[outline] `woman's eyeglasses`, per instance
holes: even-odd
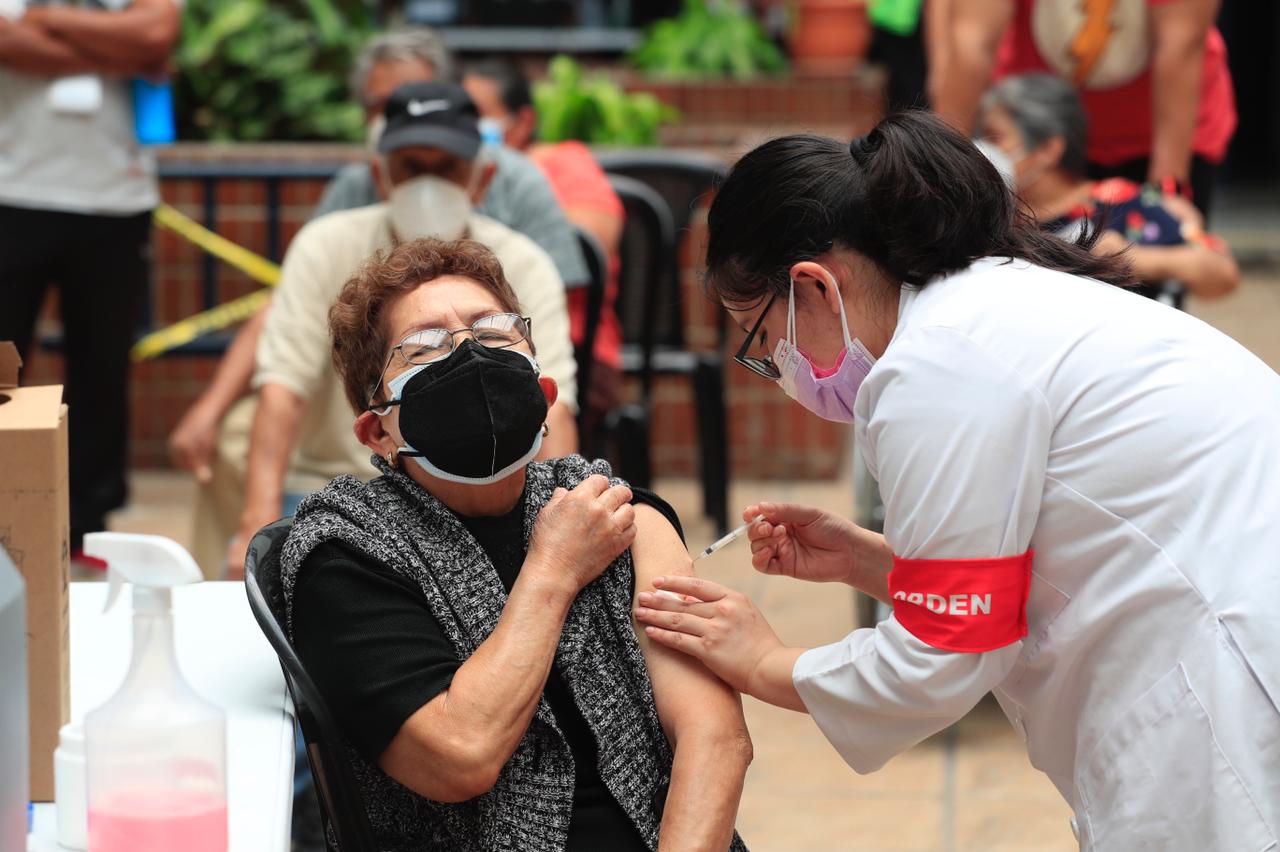
[[[425,365],[451,354],[455,346],[455,337],[460,334],[469,334],[476,343],[487,348],[508,348],[530,339],[532,322],[530,318],[511,313],[501,313],[481,317],[469,327],[453,330],[442,328],[421,329],[410,334],[391,349],[377,384],[370,391],[370,400],[375,399],[388,369],[397,355],[408,365]]]
[[[754,373],[768,379],[776,381],[780,378],[781,372],[770,356],[757,357],[747,354],[753,345],[765,318],[778,297],[776,292],[771,297],[736,354],[734,360]]]

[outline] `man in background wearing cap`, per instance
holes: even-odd
[[[430,236],[444,239],[469,238],[485,244],[498,258],[535,331],[541,370],[556,380],[562,393],[548,416],[549,434],[542,448],[542,457],[562,456],[577,448],[575,368],[563,282],[548,255],[528,238],[474,211],[494,171],[482,161],[476,107],[458,84],[431,82],[406,85],[394,90],[385,108],[385,129],[378,142],[375,175],[389,201],[321,217],[306,225],[291,242],[257,350],[253,385],[260,397],[251,432],[239,531],[228,550],[227,568],[232,577],[240,576],[247,542],[260,527],[291,511],[297,499],[343,473],[368,478],[374,474],[368,451],[350,431],[351,415],[341,384],[331,366],[327,313],[344,283],[367,258],[399,241]]]
[[[511,146],[499,143],[486,150],[497,170],[477,211],[529,237],[549,254],[565,282],[578,284],[586,282],[590,276],[573,228],[544,173],[526,156]],[[359,100],[371,128],[381,119],[390,92],[408,83],[455,80],[453,61],[436,32],[422,26],[381,34],[366,44],[352,71],[349,84],[352,94]],[[315,215],[377,203],[381,199],[377,184],[368,163],[352,163],[340,171],[326,188]]]
[[[239,466],[252,413],[253,400],[243,399],[249,393],[254,353],[265,316],[265,310],[245,322],[220,362],[213,380],[188,409],[169,437],[169,451],[175,466],[194,472],[201,484],[225,473],[216,467]],[[589,275],[576,234],[542,171],[523,154],[503,144],[485,151],[497,171],[476,211],[529,237],[550,255],[565,283],[586,283]],[[379,34],[367,43],[353,67],[349,83],[352,96],[363,106],[371,131],[380,120],[391,91],[408,83],[452,79],[454,64],[446,47],[434,31],[421,27]],[[382,198],[368,159],[345,165],[329,183],[312,217],[378,203]],[[212,530],[203,530],[210,514],[225,514],[225,506],[203,505],[197,517],[195,558],[208,571],[202,551],[209,549],[202,540],[216,538]],[[202,490],[201,504],[216,504],[221,501]],[[219,562],[226,541],[217,545]]]
[[[170,456],[177,467],[194,472],[200,485],[193,513],[193,554],[208,578],[221,576],[229,537],[235,533],[241,512],[249,434],[258,400],[250,394],[255,354],[266,316],[265,308],[242,325],[219,364],[214,378],[184,414],[169,437]],[[484,152],[497,169],[476,211],[530,238],[549,254],[564,281],[580,284],[588,275],[576,235],[543,173],[522,154],[506,146],[491,146]],[[351,92],[364,108],[371,129],[382,120],[390,92],[407,83],[452,79],[454,67],[449,52],[436,33],[427,28],[413,28],[380,34],[367,43],[353,67],[350,82]],[[368,159],[346,165],[330,182],[312,218],[332,212],[377,204],[382,198]]]

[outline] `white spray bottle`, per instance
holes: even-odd
[[[85,727],[89,852],[227,852],[225,715],[221,709],[198,695],[182,677],[176,660],[171,609],[171,587],[201,581],[201,574],[191,556],[178,544],[164,537],[117,533],[95,533],[84,536],[85,553],[107,560],[109,585],[106,609],[116,601],[123,581],[133,583],[133,644],[131,664],[122,686],[107,702],[86,716]]]

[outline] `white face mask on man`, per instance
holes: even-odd
[[[393,186],[389,192],[388,204],[391,227],[399,240],[409,240],[429,237],[446,240],[458,239],[465,233],[468,219],[472,211],[472,202],[467,190],[452,181],[433,175],[423,175]]]

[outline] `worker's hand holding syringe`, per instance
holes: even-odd
[[[753,601],[739,591],[696,576],[655,577],[653,592],[641,592],[637,597],[636,617],[652,640],[696,657],[733,688],[773,704],[797,710],[805,709],[791,680],[791,672],[803,649],[784,646]],[[887,600],[887,576],[892,566],[892,554],[881,535],[865,530],[845,519],[819,509],[791,504],[760,503],[746,507],[742,515],[751,544],[753,568],[761,572],[817,582],[844,582],[883,600]],[[736,530],[707,549],[712,553],[730,543],[740,532]]]
[[[843,582],[883,600],[887,598],[887,575],[892,566],[892,554],[881,535],[866,530],[846,519],[821,509],[793,504],[761,503],[746,507],[742,515],[748,522],[747,534],[751,543],[752,565],[757,571],[815,582]]]

